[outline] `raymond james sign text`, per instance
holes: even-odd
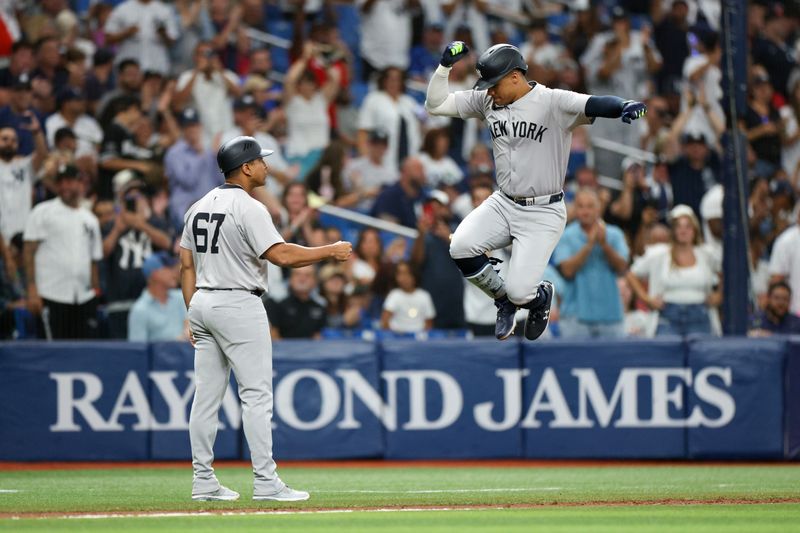
[[[606,392],[592,368],[573,368],[569,379],[577,383],[577,397],[567,398],[553,368],[545,368],[536,385],[533,397],[523,404],[522,391],[523,381],[531,378],[527,369],[497,369],[495,375],[502,385],[502,401],[489,400],[466,406],[462,389],[457,380],[445,372],[425,369],[381,372],[384,397],[356,369],[335,370],[335,376],[313,369],[295,370],[284,376],[275,376],[274,404],[276,419],[297,430],[313,431],[334,423],[338,429],[358,429],[362,422],[354,413],[354,402],[361,401],[386,430],[431,431],[449,427],[468,410],[477,426],[488,431],[503,431],[518,425],[523,428],[590,428],[594,427],[645,428],[721,427],[731,422],[736,412],[735,400],[727,390],[733,380],[730,367],[707,367],[695,372],[688,368],[622,368],[611,391]],[[119,388],[106,387],[99,376],[88,372],[51,372],[50,377],[56,388],[56,422],[49,427],[53,432],[91,431],[151,431],[188,429],[188,411],[193,395],[193,372],[184,372],[189,384],[180,388],[176,382],[179,373],[172,371],[155,371],[147,373],[154,390],[168,406],[168,417],[160,421],[154,416],[143,384],[136,372],[130,371]],[[320,407],[313,417],[305,418],[298,414],[296,403],[306,401],[296,395],[297,385],[304,379],[314,384]],[[223,410],[231,426],[238,430],[241,419],[236,397],[229,387],[223,402]],[[702,403],[684,417],[670,416],[670,408],[682,410],[686,388],[691,388]],[[403,382],[408,393],[409,417],[398,420],[398,390]],[[441,408],[431,413],[427,396],[432,391],[441,396]],[[104,396],[113,398],[112,409],[103,413],[95,404]],[[643,382],[651,389],[645,398],[639,397]],[[641,403],[649,405],[649,416],[645,418],[640,412]],[[547,423],[539,418],[544,413],[551,414]],[[120,420],[128,414],[125,424]]]

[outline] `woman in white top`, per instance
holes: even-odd
[[[718,306],[721,301],[719,282],[720,264],[703,246],[698,219],[689,206],[679,204],[670,213],[671,235],[669,244],[650,246],[646,253],[634,262],[627,276],[633,290],[651,309],[658,312],[656,335],[710,334],[712,330],[710,309]],[[640,280],[648,280],[648,291],[644,290]]]
[[[448,129],[430,129],[426,134],[423,142],[422,151],[419,156],[424,168],[428,186],[435,188],[443,186],[458,186],[463,180],[463,173],[456,162],[448,155],[450,142]]]
[[[397,172],[403,159],[408,156],[418,154],[421,142],[421,129],[419,118],[422,108],[413,98],[404,93],[405,87],[405,75],[403,71],[393,66],[382,71],[377,81],[378,90],[368,93],[362,104],[359,114],[358,149],[360,155],[366,157],[369,152],[369,132],[375,130],[384,130],[388,135],[388,150],[383,160],[383,165],[389,170]]]
[[[395,275],[396,288],[390,291],[384,303],[381,324],[382,328],[398,333],[418,333],[432,329],[435,310],[430,294],[423,289],[417,288],[417,279],[409,263],[401,260],[396,266]]]
[[[283,95],[287,127],[286,154],[290,163],[300,165],[300,176],[304,176],[316,162],[323,150],[330,143],[330,120],[328,110],[329,105],[337,96],[339,89],[339,73],[337,69],[329,68],[327,82],[320,88],[314,73],[307,69],[308,62],[316,52],[315,45],[309,41],[304,48],[302,57],[292,64],[285,77]]]

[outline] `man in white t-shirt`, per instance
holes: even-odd
[[[81,207],[83,185],[80,180],[78,170],[73,166],[63,166],[58,170],[56,181],[59,197],[39,204],[32,210],[25,227],[24,238],[24,257],[28,287],[28,308],[33,314],[41,316],[44,337],[48,339],[82,339],[95,337],[97,324],[96,309],[96,295],[99,290],[98,262],[102,259],[102,240],[98,220],[88,209]]]
[[[800,314],[800,225],[795,224],[782,232],[774,242],[769,264],[770,284],[780,281],[786,281],[792,289],[791,312],[795,314]]]
[[[216,135],[233,128],[232,101],[241,94],[238,78],[235,73],[225,69],[209,42],[202,42],[196,47],[194,55],[195,68],[182,73],[177,80],[175,101],[180,105],[190,105],[198,110],[206,137],[210,140]]]
[[[119,45],[116,55],[116,63],[131,58],[136,60],[143,71],[154,71],[165,75],[170,71],[169,46],[179,38],[178,19],[168,5],[156,0],[127,0],[113,9],[105,24],[106,42],[110,45]]]
[[[0,211],[3,215],[0,219],[0,232],[6,242],[10,242],[13,236],[23,231],[32,205],[32,192],[37,173],[42,163],[47,157],[47,146],[40,124],[33,113],[29,111],[27,115],[29,121],[27,126],[33,134],[35,149],[31,155],[25,156],[17,156],[18,146],[18,137],[15,129],[11,127],[0,127]]]

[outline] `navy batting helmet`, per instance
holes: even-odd
[[[238,136],[226,142],[219,148],[217,156],[217,162],[220,169],[224,175],[236,169],[245,163],[271,155],[274,150],[262,149],[258,142],[253,137],[245,136]]]
[[[505,76],[513,70],[518,69],[526,74],[528,67],[520,51],[517,47],[509,44],[497,44],[484,51],[479,58],[476,66],[480,79],[475,83],[474,90],[485,90],[495,85]]]

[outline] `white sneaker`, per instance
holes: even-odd
[[[230,501],[239,500],[240,494],[232,490],[220,485],[219,489],[211,493],[201,494],[192,494],[192,500],[197,501]]]
[[[260,501],[279,501],[283,502],[304,501],[309,499],[310,495],[308,492],[295,490],[288,487],[289,486],[284,486],[281,490],[273,494],[263,495],[254,494],[253,500]]]

